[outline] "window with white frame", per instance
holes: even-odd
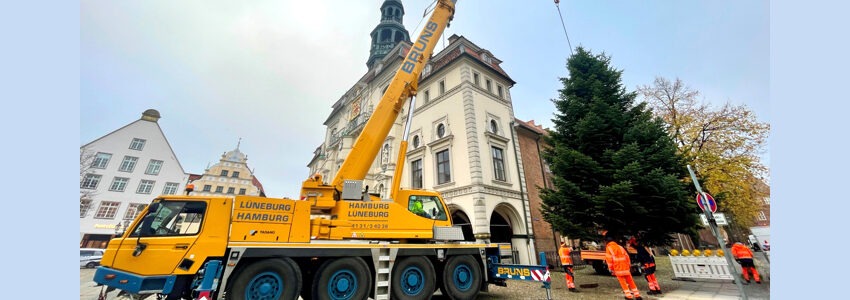
[[[92,205],[92,200],[90,199],[81,199],[80,202],[80,218],[84,218],[86,216]]]
[[[204,185],[204,186],[202,191],[206,192],[210,192],[211,190],[211,185]]]
[[[239,195],[245,195],[246,193],[246,188],[240,188],[239,193]]]
[[[234,194],[235,192],[235,188],[233,187],[228,187],[227,194]]]
[[[473,74],[473,82],[476,87],[479,86],[480,82],[480,77],[479,73],[475,72]]]
[[[109,189],[110,191],[123,192],[125,189],[129,181],[129,178],[123,177],[114,177]]]
[[[129,148],[133,150],[139,150],[139,151],[143,150],[146,141],[145,139],[135,138],[134,138],[131,143]]]
[[[418,159],[411,162],[411,188],[423,188],[422,165],[422,159]]]
[[[138,157],[129,156],[125,156],[119,168],[119,171],[126,172],[133,172],[135,166],[138,160]]]
[[[163,192],[163,194],[168,195],[176,195],[180,184],[172,182],[167,182],[164,187]]]
[[[427,91],[424,91],[424,95],[423,96],[424,100],[424,104],[427,104],[430,100],[430,94],[429,90],[425,90]]]
[[[446,87],[445,80],[443,80],[439,82],[439,90],[440,96],[444,95],[446,90]]]
[[[492,92],[492,84],[490,79],[486,79],[485,82],[485,87],[487,91],[488,92]]]
[[[240,174],[240,172],[238,171],[233,171],[231,175],[232,178],[238,178]]]
[[[437,183],[440,184],[451,182],[450,158],[448,149],[437,152],[436,155],[437,179]]]
[[[223,193],[223,186],[217,186],[215,192],[216,193]]]
[[[501,85],[497,85],[497,93],[499,98],[503,99],[504,97],[503,87]]]
[[[496,147],[492,147],[493,162],[495,179],[501,181],[506,181],[504,157],[503,153],[503,149]]]
[[[81,183],[80,187],[86,189],[96,189],[101,179],[102,175],[90,174],[86,174],[82,182]]]
[[[155,181],[149,180],[141,180],[136,192],[140,194],[150,194],[152,191]]]
[[[145,174],[154,175],[158,175],[160,171],[163,164],[163,160],[158,160],[150,159],[149,163],[145,172]]]
[[[229,176],[228,175],[228,172],[230,171],[226,170],[221,170],[220,176],[225,177]]]
[[[146,208],[147,204],[137,203],[130,203],[125,213],[124,218],[126,220],[131,220],[136,218],[140,212],[144,210]]]
[[[766,221],[767,219],[767,217],[764,211],[759,211],[758,218],[759,221]]]
[[[114,219],[115,216],[120,205],[120,202],[106,201],[102,201],[99,206],[98,210],[95,214],[94,218],[99,219]]]
[[[108,164],[108,163],[112,156],[112,154],[106,153],[98,152],[95,156],[92,162],[91,168],[105,169]]]

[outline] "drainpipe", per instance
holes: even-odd
[[[543,160],[539,159],[541,169],[541,173],[543,181],[544,188],[547,189],[549,188],[548,183],[546,176],[545,166]],[[557,234],[555,228],[550,225],[552,227],[553,237],[553,244],[556,249],[556,253],[558,248],[560,243],[559,244],[560,239]],[[536,137],[536,145],[538,157],[542,157],[540,149],[540,140],[542,137],[542,133]],[[569,244],[570,248],[572,247],[572,244]]]
[[[533,261],[537,258],[534,253],[529,253],[531,252],[530,245],[533,238],[528,232],[529,226],[532,225],[528,222],[525,193],[526,193],[524,183],[522,179],[522,170],[519,163],[520,157],[518,154],[520,154],[519,148],[517,144],[515,133],[515,121],[511,121],[510,124],[512,141],[514,148],[515,156],[517,156],[515,160],[516,161],[518,178],[519,186],[520,184],[522,206],[523,212],[523,217],[525,224],[526,234],[527,251],[529,254],[529,261]]]

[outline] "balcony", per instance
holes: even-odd
[[[363,112],[349,121],[349,123],[338,132],[336,134],[332,135],[328,144],[328,148],[334,147],[340,141],[342,137],[355,137],[359,135],[360,131],[365,125],[371,116],[372,111],[371,109]]]

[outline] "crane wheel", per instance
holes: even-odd
[[[344,300],[353,299],[366,299],[370,294],[372,287],[372,278],[369,267],[363,259],[359,257],[346,257],[325,261],[318,269],[314,278],[312,288],[312,294],[314,299]]]
[[[594,270],[597,274],[604,275],[611,275],[604,261],[594,260],[592,262],[592,266]]]
[[[440,289],[443,295],[447,296],[451,299],[475,299],[480,289],[482,281],[480,266],[472,256],[468,255],[451,256],[447,261],[443,270],[442,277],[442,285]]]
[[[297,299],[299,295],[301,287],[301,273],[296,263],[289,258],[275,258],[257,261],[246,267],[239,272],[234,281],[230,284],[226,293],[227,299],[232,300],[286,299]]]
[[[436,289],[435,269],[431,261],[422,256],[410,256],[402,259],[396,262],[393,268],[391,284],[392,299],[410,299],[414,300],[421,299],[430,299]]]

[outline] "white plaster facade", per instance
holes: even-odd
[[[108,240],[113,235],[118,224],[125,224],[132,220],[144,206],[160,194],[181,194],[188,180],[188,175],[180,164],[157,121],[161,117],[156,110],[148,109],[141,118],[80,147],[81,155],[81,182],[80,241],[81,247],[105,247]],[[82,161],[86,153],[95,155],[94,159]],[[134,159],[134,167],[129,167]]]
[[[462,36],[453,35],[448,46],[433,57],[422,73],[408,140],[408,148],[401,183],[401,188],[423,188],[440,192],[452,211],[454,224],[469,225],[475,239],[510,244],[518,263],[533,264],[537,262],[534,246],[521,160],[513,124],[514,117],[509,88],[515,83],[499,66],[501,62],[488,51],[477,46]],[[313,159],[308,165],[311,174],[321,173],[327,181],[332,180],[397,69],[411,44],[402,41],[370,70],[332,106],[333,110],[325,123],[327,131],[324,143],[317,148]],[[408,111],[406,103],[363,183],[370,187],[370,191],[387,199],[396,165],[398,152]],[[440,176],[438,169],[438,157],[445,159],[447,153],[449,175]],[[421,185],[413,180],[414,166],[421,170]]]

